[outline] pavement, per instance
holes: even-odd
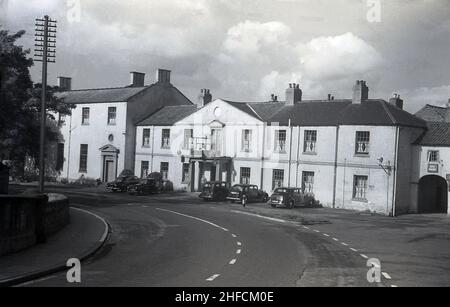
[[[71,218],[70,224],[54,235],[48,238],[45,244],[36,245],[30,248],[20,252],[0,257],[0,286],[13,286],[33,280],[67,269],[66,264],[68,259],[76,258],[82,261],[87,259],[96,253],[103,245],[107,239],[108,235],[109,227],[105,220],[97,215],[83,209],[75,208],[71,208],[70,214]]]

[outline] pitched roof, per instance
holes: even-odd
[[[444,122],[428,122],[428,129],[426,133],[416,142],[417,145],[428,146],[450,146],[450,123]]]
[[[56,97],[63,100],[63,102],[73,104],[93,103],[114,102],[124,102],[128,100],[142,91],[149,87],[122,87],[120,88],[114,88],[92,89],[75,90],[57,93]]]
[[[447,108],[427,104],[420,110],[415,114],[418,117],[430,122],[440,122],[445,121]]]
[[[138,126],[170,126],[192,114],[197,111],[197,106],[187,105],[180,105],[178,106],[167,106],[162,108],[145,119],[136,124]]]

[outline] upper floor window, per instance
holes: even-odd
[[[162,132],[161,148],[165,149],[169,149],[170,147],[170,129],[163,129]]]
[[[150,147],[150,129],[146,128],[144,129],[143,130],[143,136],[142,143],[142,147]]]
[[[286,130],[276,130],[275,133],[275,151],[278,152],[286,152]]]
[[[184,137],[183,148],[185,149],[189,149],[192,147],[193,143],[194,132],[193,129],[185,129],[184,132]]]
[[[353,199],[355,199],[366,200],[367,198],[368,176],[354,176],[353,191]]]
[[[369,154],[370,136],[370,132],[366,131],[357,131],[356,134],[356,143],[355,152],[356,154],[367,155]]]
[[[89,125],[90,109],[89,107],[83,107],[82,110],[82,125]]]
[[[317,131],[310,130],[306,130],[305,132],[304,139],[304,153],[314,153],[316,152],[317,132]]]
[[[242,131],[242,145],[241,147],[243,152],[250,152],[251,150],[251,144],[252,134],[252,130],[250,130],[246,129]]]
[[[116,107],[109,107],[108,110],[108,125],[116,125]]]
[[[435,163],[439,162],[439,151],[433,150],[429,150],[428,153],[427,158],[428,162]]]

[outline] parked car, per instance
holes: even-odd
[[[136,184],[139,182],[139,178],[135,176],[119,176],[115,181],[108,183],[107,184],[107,189],[113,192],[118,192],[116,191],[125,192],[127,191],[129,186]]]
[[[311,193],[302,193],[302,189],[296,188],[277,188],[271,196],[268,202],[269,205],[274,208],[280,205],[284,206],[288,208],[293,208],[300,205],[307,207],[314,205],[315,201],[314,195]]]
[[[204,200],[217,201],[222,201],[226,200],[227,197],[229,192],[229,184],[226,182],[221,182],[216,181],[212,182],[206,182],[203,186],[201,194],[198,196]]]
[[[264,191],[259,189],[257,185],[245,185],[239,184],[233,186],[230,191],[228,195],[227,199],[233,202],[238,201],[244,206],[250,202],[267,202],[268,198],[268,194]]]
[[[173,184],[170,180],[163,179],[163,177],[160,173],[156,172],[147,176],[147,178],[141,180],[137,183],[133,185],[129,186],[128,191],[129,194],[135,194],[139,195],[148,194],[154,194],[164,192],[168,192],[173,191]]]

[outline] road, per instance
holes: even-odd
[[[95,193],[79,192],[75,190],[68,192],[72,205],[87,209],[105,218],[112,227],[112,233],[103,249],[90,260],[82,264],[82,283],[75,286],[168,286],[191,287],[254,287],[333,286],[383,286],[387,283],[371,284],[367,281],[367,260],[330,238],[294,223],[285,223],[236,212],[236,205],[225,203],[206,203],[184,196],[155,196],[135,197],[124,194]],[[26,286],[74,286],[66,282],[65,273],[60,273],[34,282]]]

